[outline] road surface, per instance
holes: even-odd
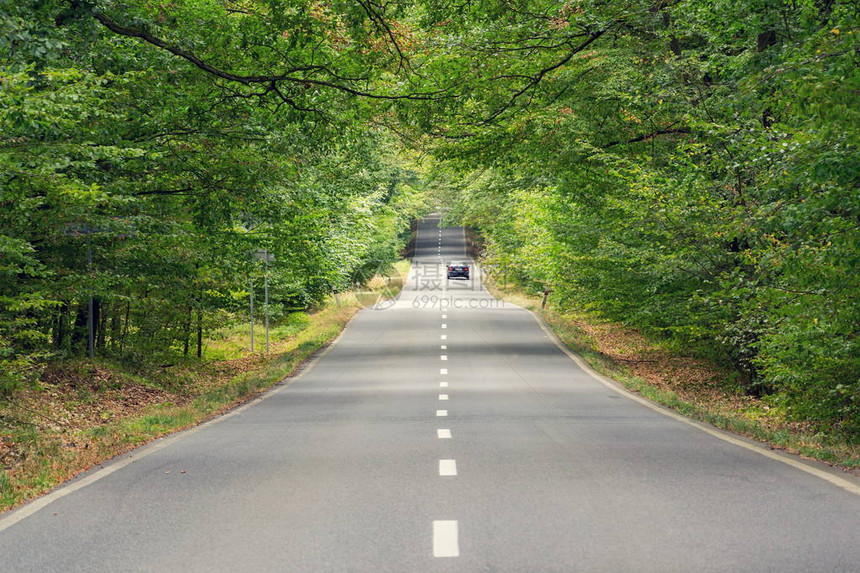
[[[438,227],[438,219],[421,221],[412,275],[398,301],[359,313],[335,346],[301,377],[216,422],[158,441],[78,478],[45,498],[0,518],[0,570],[19,572],[79,571],[500,572],[860,572],[860,500],[858,480],[826,470],[793,466],[641,404],[589,374],[560,350],[529,313],[491,298],[475,272],[471,281],[446,281],[441,261],[464,258],[463,229]]]

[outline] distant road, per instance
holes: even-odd
[[[132,571],[441,572],[860,572],[860,480],[813,465],[827,479],[731,442],[634,400],[584,371],[556,346],[528,312],[491,298],[474,269],[471,281],[445,279],[443,262],[465,258],[462,228],[439,228],[435,218],[420,223],[416,254],[408,285],[396,303],[358,314],[338,343],[298,380],[217,421],[157,442],[83,476],[45,498],[0,518],[0,572]]]

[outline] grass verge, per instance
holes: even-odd
[[[109,459],[167,434],[191,427],[235,408],[295,374],[307,360],[334,340],[353,316],[366,305],[358,293],[342,293],[313,313],[296,313],[270,330],[270,354],[249,353],[248,325],[235,325],[221,329],[207,342],[204,360],[176,360],[173,364],[138,368],[102,359],[92,363],[84,360],[68,361],[51,365],[37,388],[22,392],[0,405],[0,511],[9,510],[53,488],[72,477]],[[388,298],[398,295],[409,270],[409,260],[396,264],[397,274],[372,281],[367,290]],[[255,333],[257,351],[265,350],[265,332],[261,327]]]
[[[779,411],[758,398],[746,395],[740,386],[732,382],[734,374],[727,369],[701,359],[683,355],[679,351],[665,348],[627,327],[607,322],[586,314],[561,313],[552,308],[541,308],[541,297],[527,293],[517,285],[489,283],[488,287],[495,296],[535,312],[550,326],[562,342],[579,355],[595,370],[615,380],[628,389],[654,402],[674,410],[685,416],[764,443],[772,448],[827,463],[856,475],[860,475],[860,446],[815,428],[809,424],[788,421]]]

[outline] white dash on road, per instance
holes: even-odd
[[[447,388],[448,386],[448,382],[443,382],[445,381],[441,382],[440,381],[439,386],[442,388]]]
[[[433,522],[433,556],[438,558],[451,557],[459,557],[458,526],[458,521],[454,520],[437,520]]]
[[[457,475],[456,460],[452,459],[440,459],[439,462],[439,475],[442,477],[451,477]]]
[[[446,368],[441,368],[440,371],[440,375],[447,375],[448,373],[448,369]]]
[[[447,350],[447,345],[443,345],[445,344],[441,345],[441,350]]]
[[[447,324],[443,323],[441,326],[442,329],[447,329]]]
[[[437,437],[440,439],[450,439],[452,438],[452,434],[450,429],[437,429]]]
[[[445,361],[449,360],[448,359],[448,356],[446,355],[440,355],[440,360]]]
[[[448,411],[446,410],[437,410],[436,412],[436,416],[439,417],[447,417],[448,413]]]
[[[440,334],[440,340],[447,340],[447,336],[446,334],[442,334],[441,336]]]
[[[441,318],[443,319],[447,319],[447,314],[442,314]]]
[[[439,394],[439,398],[437,398],[441,401],[447,401],[449,398],[448,394]]]

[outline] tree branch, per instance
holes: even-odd
[[[523,87],[515,92],[506,103],[499,108],[488,117],[478,122],[482,125],[489,124],[512,107],[520,97],[540,84],[546,75],[560,68],[566,64],[578,53],[582,51],[606,33],[607,30],[600,31],[591,33],[586,40],[571,50],[565,57],[553,64],[538,71],[535,75],[530,77],[530,81]]]
[[[691,132],[690,128],[686,127],[678,127],[680,128],[658,130],[638,136],[629,140],[623,141],[613,141],[603,146],[607,148],[623,144],[630,144],[649,140],[662,135],[677,134],[690,134]]]
[[[358,0],[358,2],[375,26],[386,35],[387,35],[397,54],[399,62],[400,69],[408,69],[410,66],[409,60],[403,52],[397,39],[391,27],[385,19],[384,12],[384,5],[380,6],[376,6],[372,0],[363,1]]]
[[[140,39],[187,61],[202,71],[228,81],[248,86],[256,84],[264,84],[269,92],[277,82],[286,82],[324,87],[343,92],[358,97],[389,100],[436,100],[449,89],[423,93],[389,94],[369,92],[341,83],[307,77],[289,75],[304,72],[322,72],[336,79],[340,79],[337,74],[323,66],[310,66],[296,67],[283,74],[265,75],[239,75],[223,70],[208,63],[194,54],[140,29],[119,24],[104,13],[93,11],[93,17],[104,26],[116,34]]]
[[[181,195],[192,194],[194,188],[189,187],[187,188],[171,190],[157,190],[141,191],[133,194],[136,196],[157,195]]]

